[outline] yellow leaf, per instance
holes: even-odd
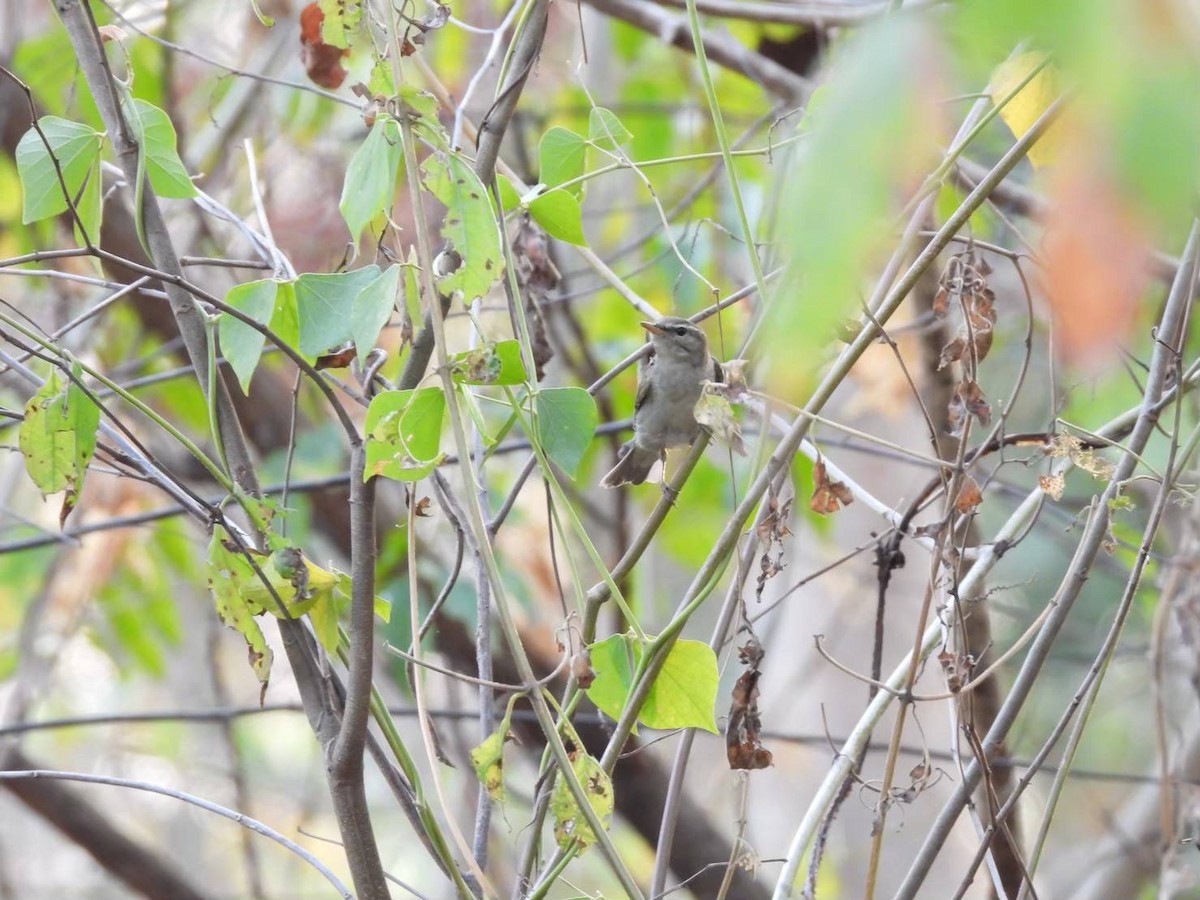
[[[1057,71],[1048,63],[1022,88],[1004,104],[1005,99],[1044,61],[1044,53],[1028,52],[1012,56],[995,68],[987,90],[994,104],[1004,103],[999,112],[1000,117],[1018,139],[1025,135],[1046,110],[1061,93]],[[1028,157],[1032,165],[1039,168],[1055,161],[1057,157],[1057,129],[1052,128],[1029,150]]]

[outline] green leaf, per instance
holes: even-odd
[[[611,151],[631,140],[633,136],[614,113],[605,107],[594,107],[591,111],[589,117],[589,140],[602,149]]]
[[[134,99],[132,108],[140,123],[137,127],[140,134],[141,151],[145,156],[145,169],[151,185],[158,196],[181,199],[195,196],[197,192],[177,152],[177,136],[171,120],[163,110],[142,99]]]
[[[492,733],[480,744],[470,751],[472,766],[478,779],[492,799],[501,803],[504,799],[503,784],[503,747],[508,737],[507,728]]]
[[[76,204],[76,212],[88,237],[95,241],[99,237],[102,215],[103,182],[99,156],[88,173],[86,182],[79,194]],[[83,235],[79,233],[79,224],[73,222],[73,231],[81,246],[85,243]]]
[[[469,303],[485,295],[504,270],[499,229],[488,193],[469,164],[457,153],[441,150],[427,158],[421,168],[422,182],[427,190],[448,208],[441,233],[463,259],[457,270],[438,278],[438,289],[445,293],[462,292],[464,302]]]
[[[78,495],[82,490],[87,468],[93,456],[100,416],[100,409],[74,381],[65,382],[57,369],[52,369],[45,383],[26,405],[23,420],[18,429],[18,441],[27,472],[43,495],[66,491],[60,516],[60,523],[64,521],[74,506]],[[71,367],[77,379],[83,372],[77,363]]]
[[[495,731],[479,745],[470,751],[472,765],[477,777],[494,801],[500,802],[504,800],[503,781],[503,746],[510,738],[511,719],[515,703],[520,695],[514,695],[509,701],[505,716]]]
[[[953,183],[947,182],[941,186],[935,201],[934,210],[935,221],[940,225],[944,224],[957,209],[965,198],[966,194],[958,189]],[[979,239],[991,239],[995,231],[992,220],[987,214],[987,206],[974,211],[969,220],[969,225],[972,235]]]
[[[314,632],[322,646],[331,656],[336,656],[339,645],[339,601],[346,602],[348,598],[339,591],[324,591],[316,600],[308,613]]]
[[[587,241],[582,224],[582,209],[576,196],[566,189],[554,189],[540,195],[529,202],[528,209],[533,218],[553,237],[578,246],[587,246]]]
[[[653,683],[638,719],[648,727],[663,730],[682,728],[697,728],[719,734],[715,720],[714,711],[719,683],[719,671],[715,654],[708,644],[700,641],[679,639],[671,647],[663,666]]]
[[[502,210],[508,212],[518,208],[521,203],[520,195],[509,178],[502,174],[497,175],[498,194]]]
[[[352,304],[350,328],[352,339],[356,347],[359,361],[363,361],[374,346],[379,335],[394,311],[402,266],[392,265],[362,289],[356,296]]]
[[[450,361],[452,375],[458,383],[478,385],[520,385],[527,380],[519,342],[514,339],[498,342],[490,342],[477,349],[456,354]]]
[[[581,135],[560,126],[556,126],[549,129],[542,137],[539,143],[540,182],[550,187],[554,187],[582,176],[585,168],[587,142]],[[581,199],[584,189],[582,181],[567,189],[577,197]]]
[[[592,667],[596,675],[586,693],[599,710],[614,720],[619,719],[633,685],[634,674],[644,652],[644,645],[630,634],[615,634],[602,641],[592,644],[589,648]]]
[[[319,7],[324,15],[321,31],[322,40],[326,43],[342,49],[351,49],[363,16],[363,7],[362,0],[319,0]]]
[[[697,728],[717,733],[714,711],[719,683],[719,674],[716,657],[710,646],[698,640],[676,640],[669,652],[662,668],[650,688],[637,720],[645,726],[656,729]],[[597,676],[586,692],[597,708],[613,719],[620,719],[634,685],[633,679],[646,648],[644,644],[630,634],[617,634],[590,646],[591,664]]]
[[[373,63],[367,85],[371,97],[391,97],[396,93],[393,73],[390,60],[381,54]]]
[[[40,135],[32,127],[19,141],[16,152],[16,161],[23,192],[22,222],[26,224],[59,214],[69,208],[53,162],[57,158],[67,190],[75,202],[85,181],[98,165],[103,135],[84,125],[48,115],[39,120],[39,124],[50,146],[48,150]]]
[[[536,437],[543,452],[572,478],[576,477],[585,452],[590,443],[598,421],[595,400],[585,389],[575,387],[541,389],[534,397],[534,410]]]
[[[257,574],[242,587],[243,597],[249,608],[256,613],[267,612],[280,619],[297,618],[308,613],[321,598],[331,593],[338,583],[339,575],[318,566],[306,558],[298,548],[288,545],[276,549],[273,553],[258,560],[258,565],[270,585],[269,589]]]
[[[440,127],[437,117],[439,102],[435,95],[407,83],[400,86],[397,96],[406,111],[420,119],[424,120],[427,127]]]
[[[371,282],[379,277],[380,271],[377,266],[371,265],[350,272],[326,274],[303,274],[295,282],[296,311],[299,329],[298,350],[307,357],[313,358],[333,347],[340,345],[352,339],[352,315],[357,295]]]
[[[265,338],[261,333],[226,312],[219,319],[219,335],[221,352],[236,374],[244,392],[249,395],[251,379],[261,356]],[[271,321],[275,310],[277,295],[282,282],[269,279],[237,285],[228,292],[225,298],[226,303],[264,325]]]
[[[250,666],[265,690],[269,679],[273,656],[253,611],[245,599],[244,590],[252,581],[258,582],[257,576],[243,555],[228,545],[229,535],[222,526],[216,524],[209,547],[208,562],[209,582],[218,615],[224,624],[240,633],[248,645]]]
[[[414,481],[426,476],[441,461],[439,451],[442,427],[446,409],[446,399],[440,388],[430,387],[412,390],[382,392],[374,397],[367,412],[364,427],[367,435],[365,479],[378,475],[402,481]]]
[[[595,842],[597,837],[580,810],[561,772],[551,793],[550,810],[554,819],[554,832],[558,846],[565,849],[576,841],[585,850]],[[611,779],[596,759],[580,749],[571,755],[571,766],[590,804],[607,831],[610,823],[614,805],[614,794]]]
[[[389,623],[391,619],[392,607],[391,601],[381,595],[376,595],[374,599],[374,609],[375,615],[385,623]]]
[[[395,120],[389,116],[380,115],[366,137],[356,150],[347,166],[339,208],[354,241],[358,240],[367,224],[390,206],[403,156],[403,150],[400,133]]]

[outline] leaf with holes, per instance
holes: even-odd
[[[216,525],[209,545],[208,564],[209,583],[218,615],[224,624],[240,633],[248,646],[249,662],[264,691],[269,681],[273,655],[251,608],[244,595],[244,589],[253,582],[258,582],[258,576],[242,554],[231,548],[228,532],[221,525]]]
[[[82,489],[87,469],[95,449],[100,410],[83,389],[73,381],[65,381],[57,369],[52,369],[45,383],[26,405],[23,419],[18,430],[18,443],[29,475],[44,495],[66,491],[60,515],[60,524],[65,521]],[[72,366],[72,373],[78,379],[83,373],[77,363]]]
[[[462,384],[481,385],[506,385],[511,386],[523,384],[527,377],[521,354],[520,344],[516,339],[497,342],[490,342],[477,349],[456,354],[450,361],[452,375],[456,381]]]
[[[566,848],[577,842],[581,849],[586,849],[597,841],[597,837],[578,805],[564,777],[560,774],[553,788],[550,801],[550,810],[554,820],[554,834],[559,848]],[[571,766],[583,790],[589,804],[606,830],[609,826],[614,806],[614,794],[611,779],[596,759],[579,748],[570,754]]]
[[[469,303],[485,295],[504,271],[499,229],[488,193],[471,167],[461,155],[448,150],[440,150],[427,158],[421,167],[421,180],[426,189],[448,208],[441,232],[461,258],[461,264],[451,272],[439,277],[437,283],[439,290],[448,294],[461,290],[464,302]]]
[[[321,26],[321,37],[325,43],[343,49],[348,49],[352,47],[363,17],[363,0],[318,0],[318,5],[324,16]]]

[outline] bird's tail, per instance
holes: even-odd
[[[631,440],[621,448],[619,461],[601,481],[602,487],[613,488],[626,484],[641,484],[645,482],[656,464],[660,461],[660,453],[640,447]]]

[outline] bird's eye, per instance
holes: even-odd
[[[674,329],[674,333],[679,336],[683,336],[687,333],[687,329],[682,326],[678,326]]]

